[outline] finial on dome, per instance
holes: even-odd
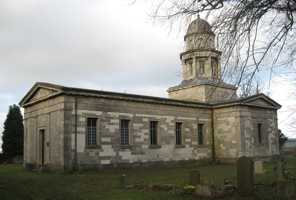
[[[200,19],[200,16],[199,11],[200,13],[198,2],[197,0],[195,3],[197,15],[197,19]]]

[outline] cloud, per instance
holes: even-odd
[[[182,37],[174,35],[169,35],[167,30],[151,23],[151,19],[147,17],[147,6],[143,3],[137,3],[131,6],[130,1],[114,0],[93,1],[67,0],[62,1],[56,0],[31,0],[19,2],[18,0],[2,0],[0,4],[0,83],[0,94],[5,93],[13,96],[9,104],[16,103],[36,81],[42,81],[81,87],[80,82],[90,82],[102,89],[106,88],[117,91],[121,91],[123,87],[131,88],[136,86],[146,91],[145,87],[168,87],[173,83],[177,83],[179,67],[179,52],[181,51]],[[9,105],[5,104],[0,107],[0,111]]]
[[[133,77],[146,75],[139,80],[152,81],[157,70],[163,71],[163,83],[173,76],[179,64],[178,54],[181,49],[176,47],[181,46],[182,41],[169,36],[166,31],[147,22],[147,17],[142,5],[129,6],[127,1],[89,1],[67,0],[61,1],[53,0],[49,1],[31,0],[26,3],[17,4],[15,0],[5,0],[1,3],[0,18],[1,32],[0,63],[2,67],[0,71],[1,76],[0,85],[8,85],[8,89],[37,81],[71,82],[82,79],[98,81],[102,79],[123,79],[122,75],[129,74]],[[142,81],[137,81],[140,85]]]
[[[49,82],[71,86],[143,94],[159,96],[166,96],[166,89],[180,81],[179,73],[180,67],[179,54],[182,50],[183,41],[182,34],[169,34],[168,30],[154,24],[147,14],[150,8],[142,0],[130,6],[130,0],[88,0],[84,1],[78,0],[28,0],[24,1],[14,0],[1,0],[0,6],[0,112],[5,113],[10,105],[18,102],[36,81]],[[5,115],[1,114],[0,123],[3,124]]]
[[[179,56],[182,51],[183,35],[182,31],[171,32],[158,24],[153,24],[147,13],[151,12],[150,7],[145,3],[150,1],[138,1],[134,4],[130,5],[131,0],[28,0],[24,1],[14,0],[0,0],[0,120],[0,128],[3,123],[9,105],[17,103],[36,81],[51,82],[68,86],[98,89],[158,96],[166,96],[166,89],[180,82],[180,74],[181,70]]]
[[[296,92],[296,86],[295,81],[288,76],[276,76],[271,80],[270,91],[270,96],[276,101],[282,105],[282,107],[278,112],[278,125],[284,134],[290,137],[296,138],[296,129],[295,125],[296,117],[296,105],[295,101],[296,95],[295,90]]]

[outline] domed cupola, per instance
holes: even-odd
[[[183,81],[179,85],[168,89],[170,98],[195,100],[209,102],[216,101],[234,96],[236,89],[234,86],[221,82],[221,67],[220,60],[221,52],[215,49],[215,35],[211,28],[211,25],[206,21],[202,19],[198,16],[195,20],[191,22],[184,37],[185,43],[185,50],[179,55],[182,63],[182,71]],[[209,91],[213,89],[216,90]]]
[[[192,21],[187,30],[187,32],[184,38],[186,47],[185,46],[185,50],[200,49],[215,49],[214,38],[215,40],[215,35],[211,28],[210,24],[206,21],[198,17],[198,18],[193,21]]]
[[[214,33],[211,29],[211,28],[210,24],[206,21],[198,17],[198,18],[191,22],[189,26],[188,27],[187,32],[185,36],[185,38],[190,35],[193,34],[210,34],[214,35]]]

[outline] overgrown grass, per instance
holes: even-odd
[[[188,176],[190,171],[194,169],[200,170],[202,182],[211,183],[218,185],[222,185],[225,178],[235,181],[236,169],[235,165],[221,165],[195,166],[189,165],[174,167],[154,167],[144,168],[122,169],[108,169],[97,171],[86,171],[78,173],[48,172],[38,173],[40,172],[31,172],[25,171],[20,165],[0,165],[0,200],[13,200],[17,199],[24,200],[28,199],[37,200],[47,200],[51,199],[60,200],[86,200],[104,199],[136,200],[141,199],[146,200],[165,200],[169,199],[173,200],[182,199],[186,200],[195,199],[190,196],[185,196],[175,195],[171,193],[158,191],[152,192],[148,192],[136,190],[124,190],[119,187],[119,178],[122,174],[126,174],[128,184],[142,183],[149,184],[170,184],[183,185],[188,184]],[[269,163],[266,167],[267,173],[261,176],[256,176],[256,181],[265,182],[270,182],[274,180],[273,166]],[[290,159],[289,166],[296,167],[296,157]]]

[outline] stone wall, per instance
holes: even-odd
[[[169,105],[108,98],[102,98],[82,96],[58,96],[36,103],[25,108],[25,134],[24,157],[25,163],[41,165],[40,129],[45,131],[45,141],[44,164],[53,168],[72,168],[75,152],[75,97],[77,102],[77,158],[79,166],[102,166],[128,164],[163,162],[206,159],[211,159],[211,141],[212,109]],[[241,156],[263,157],[278,154],[278,146],[277,117],[276,110],[259,108],[253,106],[234,105],[226,107],[213,108],[215,143],[216,155],[218,159],[235,159]],[[88,117],[97,118],[97,146],[86,146],[86,123]],[[130,119],[130,146],[120,146],[120,119]],[[158,121],[158,145],[150,145],[149,130],[150,121]],[[176,145],[175,130],[175,122],[182,122],[182,145]],[[197,127],[199,123],[204,124],[204,144],[198,146]],[[262,144],[258,144],[257,123],[262,124]]]
[[[214,125],[215,143],[216,157],[219,159],[231,159],[236,158],[239,156],[240,150],[240,131],[241,133],[240,126],[240,111],[239,107],[235,106],[232,107],[222,108],[214,110]]]
[[[236,91],[236,90],[234,87],[233,89],[221,87],[213,86],[209,85],[205,85],[205,102],[218,102],[225,101],[237,98]]]
[[[206,100],[205,87],[203,86],[195,86],[191,87],[181,88],[178,90],[169,91],[169,98],[181,100],[187,100],[194,101],[205,102]]]
[[[225,88],[223,87],[218,87],[204,84],[204,85],[189,86],[182,88],[174,90],[169,91],[169,97],[173,99],[184,100],[196,101],[201,102],[213,102],[224,101],[232,99],[237,97],[236,94],[236,89]]]
[[[195,160],[205,158],[209,159],[211,156],[211,139],[210,135],[211,131],[210,114],[210,110],[162,105],[104,99],[85,97],[77,98],[78,106],[77,112],[78,116],[77,139],[78,164],[81,166],[89,165],[90,166],[115,165],[122,164],[158,162],[185,160]],[[97,140],[98,146],[89,148],[86,145],[86,121],[87,117],[94,117],[98,119],[97,132]],[[130,119],[130,146],[120,146],[120,133],[119,131],[120,119]],[[67,126],[65,134],[71,133],[71,144],[66,152],[74,152],[75,146],[74,140],[75,136],[74,109],[66,112],[66,123],[68,123],[70,115],[72,120],[72,127]],[[149,121],[158,121],[158,146],[150,146],[149,125]],[[182,131],[183,135],[182,140],[182,146],[175,146],[175,122],[183,122]],[[198,145],[197,140],[197,126],[198,122],[204,124],[204,145]],[[74,97],[67,97],[66,108],[74,107]]]
[[[36,165],[36,166],[41,165],[41,141],[39,131],[43,130],[45,131],[44,154],[44,164],[49,166],[49,165],[53,168],[60,168],[64,166],[63,148],[64,124],[64,97],[59,96],[30,106],[24,109],[24,162]]]
[[[219,79],[221,75],[220,55],[220,51],[210,50],[206,50],[202,51],[185,51],[185,52],[181,54],[182,68],[182,74],[183,80],[188,80],[196,78],[208,79],[212,79],[212,66],[213,58],[217,59],[217,73],[218,73],[216,78]],[[201,59],[206,62],[205,63],[204,70],[205,70],[203,74],[200,73],[199,62]],[[193,69],[191,74],[191,70],[190,67],[186,61],[190,59],[192,59],[192,65]]]
[[[231,107],[215,109],[214,112],[215,147],[216,153],[218,159],[234,159],[241,156],[258,157],[266,157],[278,154],[278,138],[277,115],[275,110],[261,109],[257,107],[237,106],[233,106]],[[257,126],[258,123],[262,124],[262,143],[259,145]]]
[[[257,157],[263,157],[275,155],[279,153],[278,138],[277,111],[273,110],[262,109],[249,107],[242,107],[240,111],[241,118],[240,116],[241,123],[240,121],[241,129],[241,154],[246,156]],[[258,139],[258,134],[257,125],[258,123],[262,124],[262,142],[260,145]]]

